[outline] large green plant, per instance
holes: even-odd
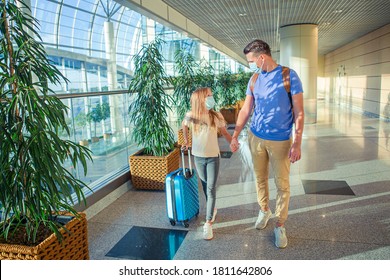
[[[210,87],[214,92],[216,86],[215,81],[215,77],[214,68],[204,59],[202,59],[199,63],[196,72],[196,74],[194,82],[197,88],[198,87]]]
[[[176,110],[178,117],[178,121],[179,127],[184,117],[186,112],[190,111],[190,99],[192,94],[195,90],[197,85],[195,83],[196,71],[198,67],[193,55],[185,50],[181,49],[178,49],[175,54],[175,69],[178,73],[177,77],[174,80],[174,98]]]
[[[220,108],[229,107],[233,105],[237,102],[237,96],[233,93],[235,93],[235,87],[236,79],[235,77],[229,69],[225,68],[224,68],[218,76],[217,74],[216,83],[216,87],[215,94],[217,102]]]
[[[143,147],[146,154],[157,156],[162,156],[167,154],[174,149],[174,133],[168,122],[168,111],[172,102],[172,97],[165,92],[164,86],[168,84],[168,79],[163,66],[164,59],[161,53],[161,48],[163,41],[157,37],[154,41],[144,46],[133,58],[135,67],[134,74],[129,86],[129,94],[135,94],[134,99],[129,108],[130,122],[133,126],[132,137],[136,144]]]
[[[97,124],[105,120],[110,117],[110,108],[108,102],[103,102],[102,104],[98,104],[93,108],[91,109],[89,113],[87,113],[86,118],[88,122],[93,122],[94,124],[94,135],[96,138],[97,130]]]
[[[88,112],[86,116],[87,120],[89,123],[92,122],[94,123],[94,135],[96,138],[97,128],[97,124],[101,122],[102,120],[102,112],[100,104],[98,104]]]
[[[105,130],[106,128],[105,120],[109,118],[111,114],[110,111],[110,107],[108,102],[103,102],[101,105],[101,117],[104,124]]]
[[[38,32],[38,22],[33,18],[25,14],[16,5],[14,1],[0,0],[0,49],[0,180],[0,201],[2,209],[0,232],[0,238],[5,242],[24,230],[26,235],[25,239],[19,242],[30,245],[38,242],[39,228],[43,227],[56,234],[59,240],[63,239],[58,224],[52,216],[62,211],[68,211],[78,216],[74,208],[73,193],[77,198],[78,202],[84,201],[83,187],[88,187],[81,181],[77,179],[64,167],[66,162],[71,162],[73,166],[81,164],[86,172],[86,162],[90,157],[89,150],[68,140],[59,139],[58,132],[64,129],[69,134],[65,119],[67,108],[53,93],[48,85],[63,82],[64,76],[48,61]]]
[[[253,73],[249,72],[245,72],[241,67],[238,72],[235,76],[236,76],[235,91],[235,95],[237,100],[244,100],[246,97],[246,91],[248,84],[249,81]]]

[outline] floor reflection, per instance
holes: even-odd
[[[183,230],[175,230],[156,228],[133,226],[125,235],[106,255],[110,257],[128,259],[151,260],[169,260],[173,259],[176,253],[186,236],[187,231]]]

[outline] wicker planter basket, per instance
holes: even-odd
[[[245,98],[244,100],[239,100],[236,105],[237,105],[238,112],[240,110],[241,110],[245,102]]]
[[[175,148],[172,152],[167,155],[162,157],[141,155],[143,150],[137,152],[129,157],[130,166],[131,180],[133,185],[136,189],[155,190],[165,190],[165,178],[167,174],[179,168],[180,152],[179,148]]]
[[[88,260],[89,258],[87,222],[85,213],[80,213],[80,218],[75,218],[68,222],[65,226],[70,232],[68,234],[65,230],[61,229],[64,237],[63,241],[60,245],[54,233],[51,235],[37,246],[32,246],[5,244],[0,244],[0,260]],[[65,212],[63,215],[67,215]]]
[[[182,146],[184,142],[183,131],[183,129],[179,129],[181,130],[178,130],[178,145]],[[190,130],[189,129],[188,138],[188,146],[191,147],[192,147],[192,134]]]
[[[226,108],[222,108],[221,107],[220,112],[223,116],[227,124],[234,124],[236,123],[236,119],[238,114],[237,113],[237,107],[236,105],[233,107]]]

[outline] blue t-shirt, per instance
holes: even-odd
[[[250,95],[254,97],[254,111],[251,122],[250,128],[253,134],[258,137],[266,140],[281,141],[290,139],[293,125],[293,116],[289,97],[283,85],[282,66],[278,65],[275,69],[269,72],[261,71],[254,86],[253,94],[250,89],[250,80],[247,87],[246,95]],[[303,92],[302,84],[297,74],[294,70],[290,69],[290,78],[291,96]]]

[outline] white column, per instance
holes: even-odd
[[[114,31],[114,27],[112,22],[104,22],[105,47],[107,63],[107,72],[108,86],[109,90],[112,90],[117,89],[116,60],[116,51],[115,42]]]
[[[299,76],[302,82],[304,95],[305,123],[315,123],[317,120],[317,79],[318,57],[318,26],[314,24],[298,24],[281,27],[280,32],[280,64],[295,70]]]
[[[106,51],[107,67],[107,72],[108,90],[117,90],[117,69],[116,52],[116,48],[114,32],[114,26],[112,22],[104,22],[105,47]],[[122,104],[122,96],[116,95],[110,95],[109,100],[111,116],[110,118],[111,122],[110,121],[112,133],[117,133],[115,132],[123,133],[123,123],[119,109],[120,104]]]

